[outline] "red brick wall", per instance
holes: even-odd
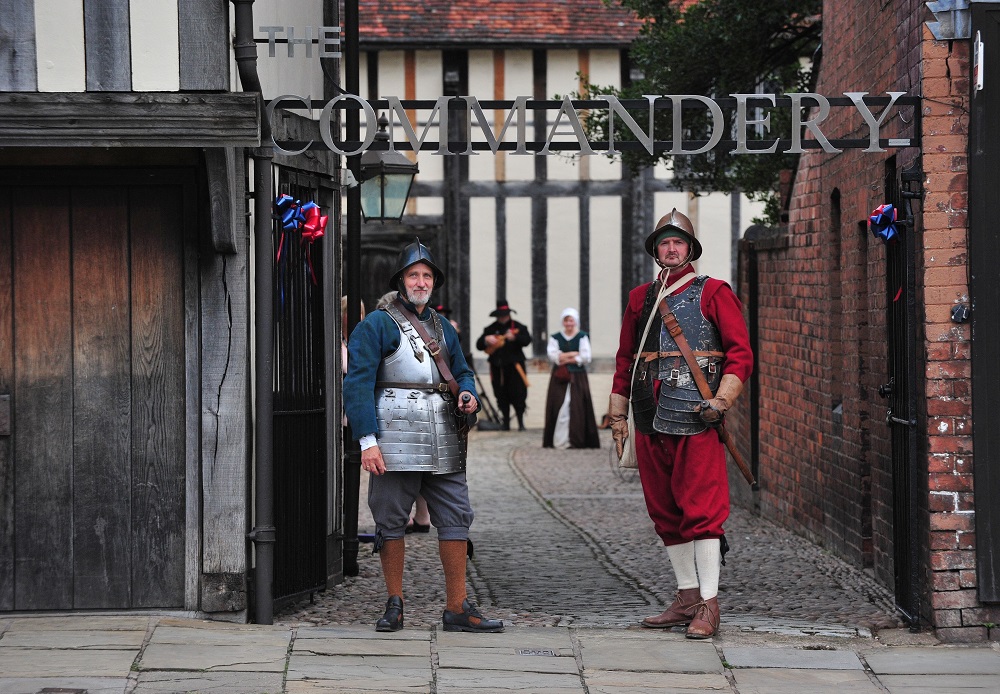
[[[839,154],[804,153],[796,175],[789,213],[788,248],[759,252],[760,404],[761,513],[803,534],[859,567],[871,567],[881,584],[894,589],[891,444],[885,405],[876,388],[887,380],[885,249],[863,226],[872,209],[886,200],[885,171],[899,171],[920,158],[925,199],[915,203],[914,243],[918,306],[919,442],[917,477],[926,494],[913,510],[910,527],[920,551],[921,613],[949,640],[985,638],[984,621],[1000,622],[1000,611],[978,605],[975,588],[975,551],[972,480],[969,327],[949,321],[953,304],[967,300],[966,235],[969,42],[935,42],[924,25],[924,2],[913,0],[874,4],[868,0],[828,0],[824,5],[823,56],[817,92],[830,96],[850,91],[922,93],[922,147],[874,153],[848,149]],[[867,128],[853,109],[835,108],[822,128],[831,137],[867,137]],[[882,137],[914,136],[916,110],[910,107],[883,127]],[[746,441],[746,400],[732,425]],[[746,279],[746,253],[740,278]]]

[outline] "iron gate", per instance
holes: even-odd
[[[895,240],[886,244],[886,314],[888,382],[879,388],[879,394],[888,400],[886,423],[890,431],[892,455],[894,584],[897,607],[914,630],[919,626],[919,568],[913,524],[917,477],[915,466],[917,449],[916,410],[915,336],[916,310],[913,228],[910,198],[919,194],[901,189],[894,156],[887,161],[885,175],[885,201],[899,211],[899,232]],[[918,164],[901,174],[904,184],[919,183],[920,177]]]
[[[322,239],[310,244],[295,230],[283,230],[279,220],[273,226],[276,257],[274,266],[273,451],[276,541],[275,539],[274,598],[277,603],[326,587],[326,545],[327,509],[325,357],[323,287]],[[278,194],[284,193],[303,203],[314,200],[325,212],[330,209],[318,197],[321,193],[316,176],[281,169],[278,178]]]

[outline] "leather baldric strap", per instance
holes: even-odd
[[[416,315],[409,311],[397,297],[392,303],[395,307],[411,325],[426,345],[427,350],[435,361],[441,376],[445,379],[452,394],[457,399],[459,392],[459,387],[443,355],[441,346],[436,339],[431,337]]]
[[[664,299],[658,306],[659,311],[665,327],[677,346],[681,354],[685,359],[691,372],[692,377],[698,388],[700,394],[704,400],[711,400],[714,396],[700,367],[695,356],[690,347],[676,318]]]
[[[675,316],[664,299],[658,306],[659,311],[664,325],[680,351],[689,367],[692,377],[704,401],[711,400],[714,396],[691,348]],[[721,421],[716,428],[721,441],[729,452],[740,471],[752,488],[757,489],[756,481],[750,469],[737,448],[734,441]]]

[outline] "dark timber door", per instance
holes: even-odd
[[[916,416],[914,356],[916,347],[914,330],[916,310],[912,228],[909,224],[909,203],[900,187],[894,156],[886,162],[885,187],[886,202],[891,203],[899,212],[900,225],[897,238],[886,245],[886,307],[888,382],[879,389],[888,402],[886,420],[892,443],[893,517],[893,549],[896,604],[912,627],[917,627],[919,616],[919,581],[915,539],[914,488],[917,479],[916,462]],[[912,178],[907,172],[903,177]]]
[[[184,605],[185,529],[185,382],[183,256],[186,194],[182,184],[155,183],[138,171],[109,177],[96,171],[0,171],[0,398],[0,558],[0,611],[159,607],[180,607]]]

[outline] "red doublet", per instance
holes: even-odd
[[[697,540],[721,537],[730,506],[724,447],[714,429],[690,436],[655,434],[647,436],[636,432],[636,452],[647,510],[659,537],[668,546]],[[702,294],[702,313],[718,328],[725,357],[722,374],[735,374],[744,383],[752,372],[753,358],[740,301],[724,281],[709,278]],[[612,392],[628,397],[630,393],[630,372],[635,356],[636,342],[643,327],[638,325],[643,303],[649,283],[631,290],[623,321]],[[668,279],[670,283],[685,275],[696,276],[690,265]],[[657,330],[661,324],[656,318],[650,330]]]

